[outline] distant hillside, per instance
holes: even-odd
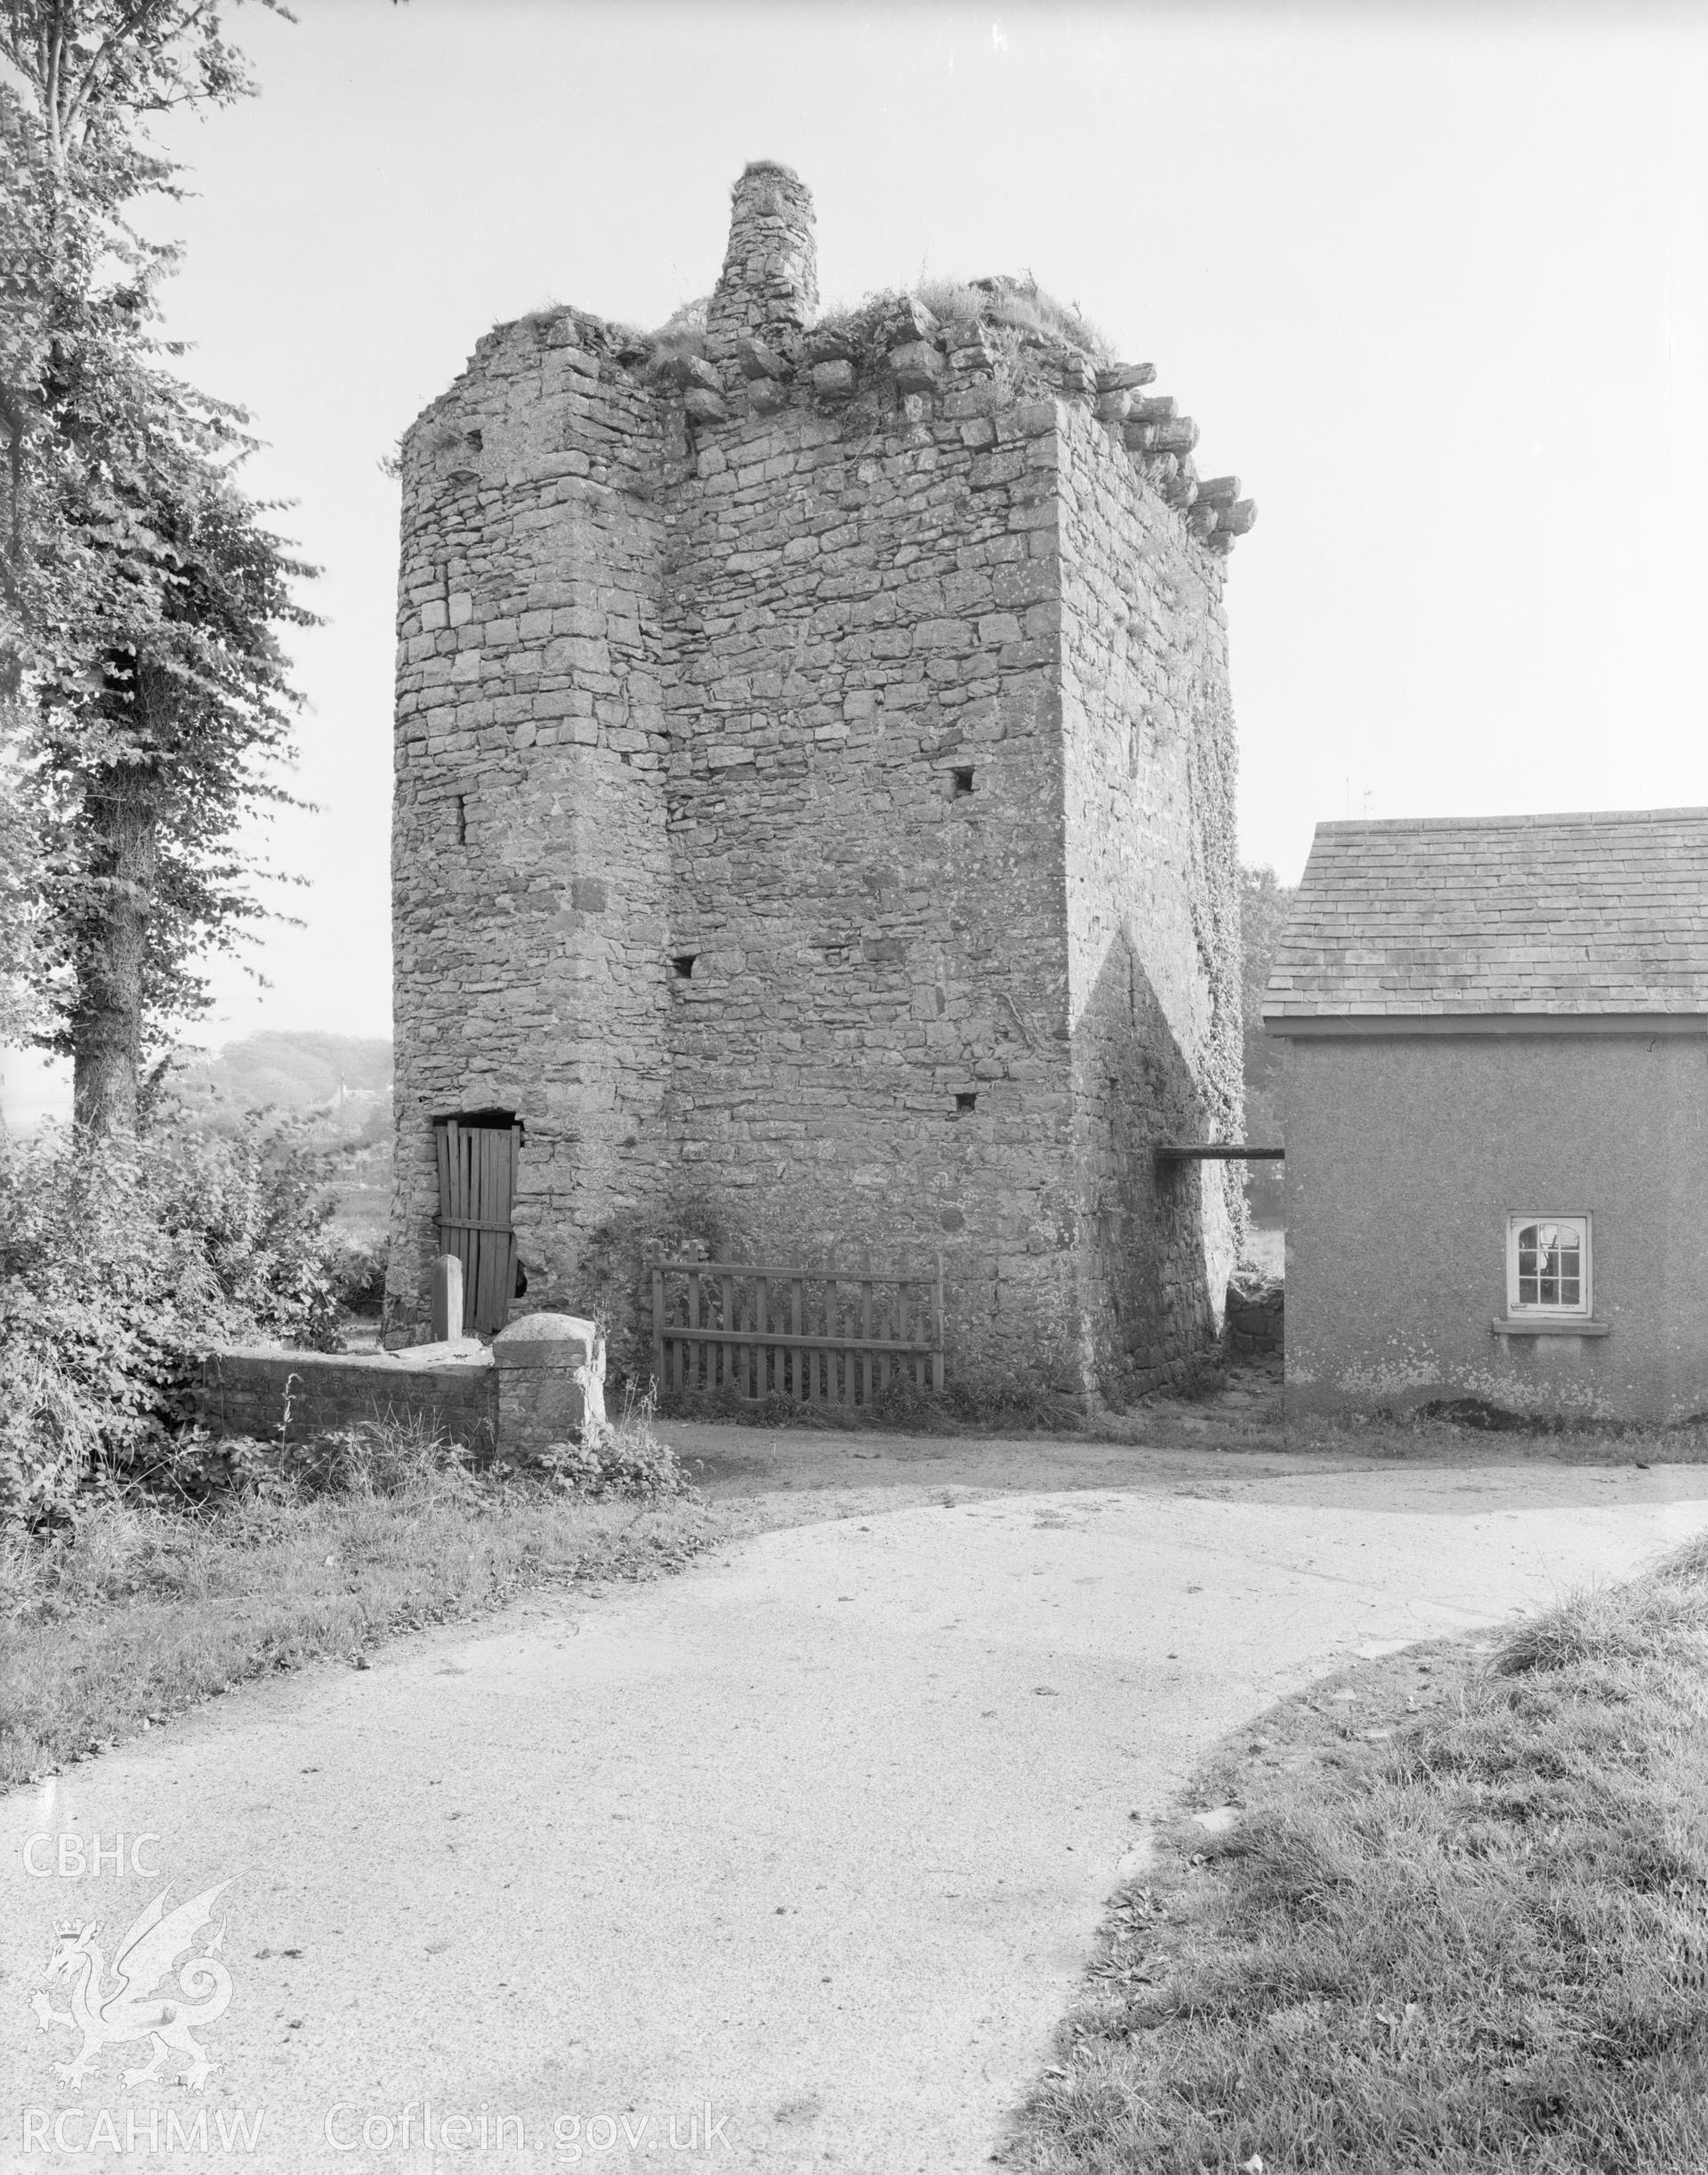
[[[211,1101],[241,1111],[270,1108],[294,1114],[336,1109],[342,1099],[346,1108],[371,1110],[390,1099],[393,1047],[388,1038],[359,1038],[310,1031],[289,1033],[270,1030],[230,1043],[213,1057],[198,1058],[173,1073],[173,1088],[191,1107]]]

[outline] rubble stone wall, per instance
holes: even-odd
[[[910,418],[881,368],[866,409],[826,415],[807,407],[737,424],[701,448],[673,550],[673,614],[690,633],[671,697],[672,951],[696,955],[691,979],[673,979],[670,1140],[682,1178],[719,1203],[717,1247],[738,1258],[925,1268],[945,1253],[955,1348],[988,1368],[1001,1343],[1035,1365],[1072,1366],[1068,1286],[1074,1234],[1058,705],[1053,407],[1004,404],[983,372],[931,414]]]
[[[1237,1257],[1243,1204],[1225,1163],[1156,1165],[1158,1142],[1240,1138],[1242,1087],[1234,789],[1237,754],[1229,693],[1221,560],[1109,443],[1109,431],[1083,408],[1064,404],[1059,431],[1062,728],[1080,1309],[1089,1368],[1113,1399],[1184,1378],[1221,1328],[1227,1282]]]
[[[619,339],[600,321],[564,310],[506,326],[481,342],[468,372],[418,421],[406,441],[393,850],[397,1179],[387,1314],[389,1333],[424,1335],[438,1200],[431,1118],[490,1108],[514,1111],[525,1124],[514,1217],[531,1300],[574,1288],[580,1234],[617,1206],[651,1204],[661,1168],[657,1122],[666,1081],[664,635],[660,615],[664,528],[657,505],[663,417],[646,382],[616,358]]]
[[[218,1438],[246,1437],[270,1443],[303,1444],[340,1430],[382,1422],[435,1430],[489,1457],[495,1446],[497,1414],[496,1375],[491,1365],[449,1363],[437,1366],[403,1363],[383,1355],[341,1355],[229,1348],[210,1353],[189,1397],[197,1420]]]

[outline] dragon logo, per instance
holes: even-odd
[[[66,2025],[82,2032],[82,2044],[72,2061],[54,2064],[56,2075],[73,2085],[80,2083],[93,2056],[103,2047],[152,2038],[155,2052],[147,2066],[125,2072],[125,2083],[132,2086],[155,2077],[173,2050],[190,2059],[179,2080],[193,2090],[202,2090],[213,2066],[192,2033],[222,2016],[233,1995],[230,1975],[214,1955],[224,1941],[224,1918],[200,1953],[189,1956],[177,1973],[177,1994],[160,1990],[173,1963],[214,1917],[213,1905],[230,1881],[221,1882],[163,1916],[168,1888],[163,1888],[125,1933],[113,1963],[114,1984],[106,1985],[107,1964],[95,1938],[101,1929],[98,1921],[61,1923],[45,1977],[69,1982],[70,2010],[53,2009],[46,1994],[37,1990],[30,2004],[43,2030]]]

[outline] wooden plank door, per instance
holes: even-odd
[[[439,1188],[440,1242],[444,1251],[455,1254],[463,1266],[464,1299],[463,1333],[490,1336],[504,1327],[516,1278],[516,1245],[512,1218],[520,1126],[469,1125],[451,1118],[435,1122]]]

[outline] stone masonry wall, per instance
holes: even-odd
[[[422,417],[406,439],[393,858],[398,1176],[386,1322],[391,1340],[426,1333],[426,1267],[438,1248],[432,1116],[495,1107],[517,1112],[527,1127],[514,1214],[531,1304],[566,1304],[577,1286],[579,1236],[616,1207],[649,1204],[657,1193],[661,1146],[657,1129],[667,1071],[663,966],[667,872],[660,590],[664,530],[657,506],[663,418],[652,391],[602,323],[568,310],[521,320],[487,337],[464,376]]]
[[[719,1245],[737,1257],[923,1267],[946,1253],[955,1347],[986,1373],[1006,1361],[1072,1374],[1069,1261],[1074,1233],[1055,626],[1052,406],[1004,401],[986,368],[970,367],[935,404],[900,399],[881,348],[846,406],[798,406],[704,434],[672,544],[672,603],[686,642],[671,706],[672,949],[697,955],[691,979],[673,980],[669,1132],[681,1181],[717,1204]]]
[[[1253,515],[1222,479],[1200,492],[1173,404],[1137,400],[1149,367],[1109,366],[988,282],[950,318],[897,295],[833,320],[818,316],[810,197],[792,174],[761,165],[738,182],[723,278],[705,314],[647,342],[568,310],[500,328],[406,442],[396,828],[399,1164],[387,1335],[419,1335],[436,1198],[430,1117],[495,1105],[526,1124],[518,1212],[528,1302],[610,1315],[614,1364],[640,1349],[644,1253],[691,1234],[728,1257],[921,1270],[947,1257],[952,1376],[1039,1378],[1112,1397],[1180,1374],[1213,1339],[1233,1228],[1221,1171],[1155,1182],[1150,1142],[1238,1124],[1237,936],[1221,553]]]
[[[1108,426],[1079,407],[1062,410],[1058,479],[1061,513],[1063,740],[1081,1315],[1090,1370],[1112,1398],[1135,1394],[1189,1373],[1221,1328],[1227,1284],[1237,1257],[1241,1204],[1229,1164],[1212,1162],[1156,1165],[1158,1142],[1240,1139],[1242,1084],[1234,787],[1237,754],[1229,692],[1221,559],[1131,462],[1110,456]]]

